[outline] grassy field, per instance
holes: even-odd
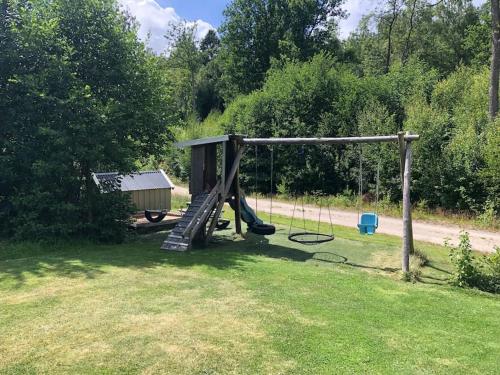
[[[122,245],[97,245],[85,243],[46,245],[0,243],[0,374],[48,373],[241,374],[329,374],[337,373],[454,374],[498,374],[500,346],[500,298],[483,293],[450,287],[446,283],[450,271],[446,249],[419,243],[418,248],[430,259],[429,265],[421,269],[422,283],[402,282],[398,273],[400,240],[389,236],[359,237],[353,229],[336,227],[336,241],[317,246],[303,246],[287,241],[288,228],[280,226],[276,235],[266,238],[251,235],[244,241],[234,239],[231,230],[217,233],[216,243],[207,249],[181,254],[160,252],[159,247],[166,233],[136,237]]]

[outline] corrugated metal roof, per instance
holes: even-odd
[[[93,174],[93,178],[96,183],[101,189],[103,191],[113,191],[111,190],[119,189],[124,192],[129,191],[151,190],[160,189],[174,189],[174,185],[164,171],[161,169],[157,171],[151,171],[137,172],[126,175],[121,175],[116,172],[96,173]]]

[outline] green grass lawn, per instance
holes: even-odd
[[[368,373],[423,374],[498,374],[500,370],[500,298],[480,292],[449,287],[446,283],[450,271],[445,248],[418,243],[418,248],[430,258],[430,265],[422,269],[422,283],[407,283],[400,280],[399,269],[400,240],[389,236],[360,237],[353,229],[336,227],[336,241],[317,246],[303,246],[287,241],[288,227],[280,226],[276,235],[266,238],[250,235],[245,241],[234,240],[231,230],[219,232],[213,245],[206,249],[183,253],[165,253],[158,249],[166,233],[137,237],[122,245],[98,245],[79,243],[46,246],[30,244],[0,244],[0,373],[15,374],[43,373],[248,374],[363,374]]]

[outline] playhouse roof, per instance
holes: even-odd
[[[132,191],[166,189],[172,189],[176,187],[162,169],[155,171],[150,171],[136,172],[126,175],[122,175],[116,172],[93,173],[92,176],[96,184],[103,192],[107,192],[120,189],[122,192]]]

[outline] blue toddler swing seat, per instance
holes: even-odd
[[[378,226],[378,216],[376,213],[372,212],[366,212],[368,213],[363,213],[360,217],[358,225],[357,225],[359,229],[360,234],[365,235],[374,235]]]
[[[358,217],[358,222],[357,226],[361,235],[374,235],[378,226],[378,214],[376,213],[378,208],[379,189],[380,179],[380,160],[378,161],[376,175],[376,207],[375,212],[365,212],[360,215],[361,200],[363,191],[363,168],[362,155],[362,151],[360,148],[359,180],[359,196]]]

